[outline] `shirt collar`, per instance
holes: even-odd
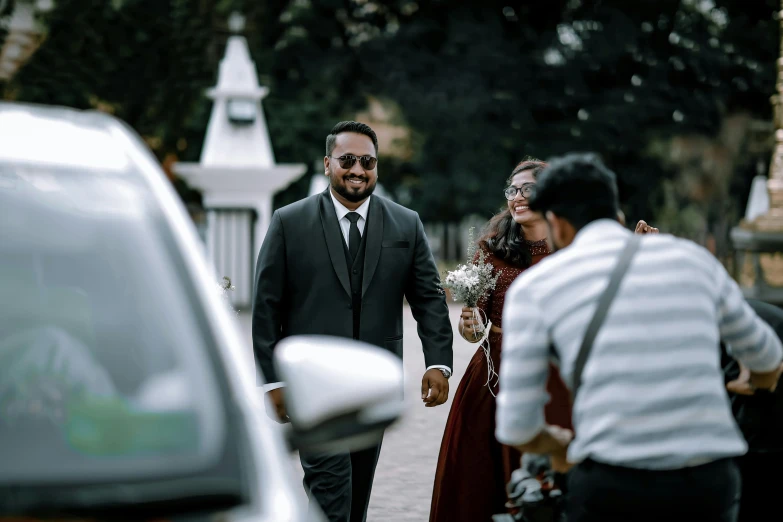
[[[577,245],[591,243],[598,241],[603,241],[609,238],[623,237],[632,233],[617,221],[610,219],[600,219],[590,223],[582,228],[576,235],[571,245]]]
[[[337,216],[338,221],[344,218],[351,210],[348,209],[337,200],[334,195],[331,188],[329,188],[329,193],[331,198],[334,205]],[[367,219],[368,211],[369,207],[369,203],[372,196],[369,196],[354,212],[358,213],[366,222]]]

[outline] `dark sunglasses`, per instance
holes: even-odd
[[[336,158],[332,157],[333,159],[337,159],[342,169],[348,169],[352,168],[358,159],[363,169],[368,170],[373,170],[377,164],[377,158],[368,155],[362,156],[356,156],[351,154],[347,154]]]
[[[525,199],[529,199],[535,195],[536,191],[536,183],[526,183],[520,187],[508,186],[504,191],[505,196],[508,201],[512,201],[516,198],[517,194],[521,192],[521,193]]]

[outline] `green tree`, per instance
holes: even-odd
[[[0,50],[4,44],[8,33],[8,31],[5,25],[9,22],[13,3],[6,0],[0,0]]]
[[[354,117],[372,95],[388,100],[401,109],[401,122],[411,129],[416,153],[407,161],[383,157],[381,176],[386,187],[428,220],[453,221],[475,212],[487,216],[499,207],[503,180],[516,162],[528,155],[544,158],[570,151],[596,150],[619,175],[627,217],[655,220],[658,213],[675,227],[679,207],[709,223],[732,222],[741,211],[757,158],[768,159],[769,149],[752,153],[722,136],[728,120],[738,114],[769,121],[779,42],[776,0],[643,0],[633,3],[617,0],[484,1],[408,0],[267,0],[259,3],[242,0],[59,0],[48,18],[49,38],[6,90],[7,98],[86,108],[100,106],[125,120],[148,139],[160,158],[173,151],[183,160],[197,161],[211,106],[203,91],[213,83],[227,33],[224,20],[236,9],[246,14],[246,35],[263,84],[271,88],[264,104],[277,161],[316,164],[323,155],[323,137],[336,121]],[[718,177],[673,157],[678,138],[701,136],[708,144],[731,149],[729,176]],[[306,176],[275,199],[277,207],[304,196],[310,179]],[[708,189],[697,191],[688,188],[695,183]]]
[[[94,2],[87,0],[60,0],[46,18],[48,37],[33,58],[19,73],[10,87],[16,99],[22,101],[62,105],[83,109],[100,107],[118,116],[144,136],[158,138],[161,142],[159,151],[175,148],[182,126],[191,119],[201,101],[203,89],[208,86],[214,75],[205,60],[205,50],[210,41],[209,3],[184,0],[157,1],[145,0],[127,0],[123,2]]]
[[[252,27],[248,37],[251,50],[259,72],[261,82],[270,87],[270,93],[263,102],[277,162],[303,162],[321,171],[322,167],[317,165],[324,155],[324,140],[331,127],[340,120],[351,119],[366,103],[366,98],[372,91],[367,80],[370,73],[363,68],[358,51],[364,41],[381,33],[390,21],[386,17],[387,9],[383,6],[367,21],[357,18],[363,3],[340,0],[294,0],[266,2],[248,11],[248,20]],[[275,198],[275,207],[300,199],[307,194],[310,177],[305,176]],[[230,7],[239,7],[235,1]]]
[[[410,201],[428,219],[456,219],[473,212],[487,213],[496,208],[503,180],[514,164],[527,154],[543,158],[571,151],[598,151],[620,176],[621,190],[629,216],[651,218],[665,197],[661,181],[674,174],[650,149],[651,144],[674,135],[694,133],[714,137],[725,115],[744,110],[761,119],[770,118],[768,98],[773,89],[779,34],[773,15],[778,3],[774,0],[756,2],[664,0],[635,2],[599,1],[500,2],[491,0],[447,5],[443,2],[420,2],[417,10],[400,18],[398,31],[392,36],[371,41],[361,49],[365,69],[373,72],[373,89],[397,101],[420,138],[415,161],[398,170],[394,185],[410,195]]]

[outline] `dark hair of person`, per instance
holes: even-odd
[[[376,155],[378,154],[378,140],[374,131],[367,125],[359,122],[351,121],[343,121],[334,126],[326,138],[326,156],[331,156],[336,144],[337,135],[347,132],[362,134],[370,138],[374,146]]]
[[[588,153],[572,153],[551,160],[548,166],[537,179],[536,191],[529,204],[529,208],[543,215],[550,211],[557,216],[568,221],[577,231],[594,221],[602,219],[617,219],[619,206],[616,174],[607,168],[596,154]]]
[[[490,252],[496,257],[510,264],[523,268],[530,267],[532,259],[529,247],[526,243],[523,231],[520,225],[515,222],[510,211],[507,207],[487,223],[479,240],[479,247]],[[511,185],[514,176],[522,172],[529,170],[535,179],[547,167],[547,163],[533,158],[526,158],[515,167],[506,182],[506,186]]]

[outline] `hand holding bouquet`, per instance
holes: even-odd
[[[477,306],[479,300],[495,287],[500,272],[493,273],[493,266],[486,262],[486,255],[484,251],[478,250],[473,236],[474,228],[469,230],[468,262],[458,265],[456,269],[446,274],[442,287],[449,290],[454,301],[464,303],[460,325],[460,333],[467,339],[481,340],[485,335],[486,316]],[[467,329],[470,338],[465,335]]]
[[[474,228],[469,230],[468,262],[458,265],[456,269],[447,273],[441,288],[449,290],[453,300],[464,304],[460,321],[460,334],[467,340],[471,342],[480,342],[487,358],[488,370],[487,386],[497,377],[492,360],[489,354],[490,346],[486,339],[487,335],[487,319],[486,314],[476,306],[482,298],[495,288],[500,272],[495,270],[492,265],[486,262],[486,255],[484,251],[478,249],[473,236]]]

